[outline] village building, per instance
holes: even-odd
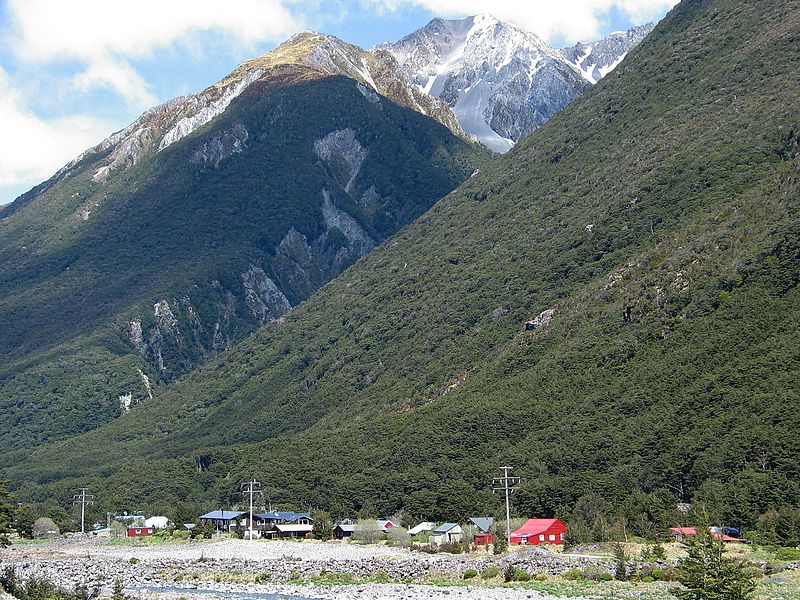
[[[432,522],[422,522],[408,530],[408,534],[412,536],[427,532],[432,531],[437,527],[436,523]]]
[[[206,524],[210,524],[218,531],[230,531],[241,524],[247,524],[241,522],[242,517],[250,516],[247,512],[235,511],[215,510],[207,513],[199,517],[200,522]]]
[[[128,538],[143,537],[152,536],[154,533],[154,528],[150,527],[128,527],[126,530],[126,534]]]
[[[463,530],[460,525],[453,523],[446,523],[431,531],[433,532],[429,542],[438,544],[445,543],[457,543],[463,541]]]
[[[153,516],[148,518],[144,522],[144,526],[152,528],[156,530],[161,529],[165,529],[169,527],[170,523],[169,519],[165,516]]]
[[[528,519],[521,527],[511,533],[510,540],[510,544],[525,544],[536,545],[544,543],[557,544],[563,544],[564,539],[564,535],[567,529],[565,524],[560,519]]]
[[[400,526],[389,520],[377,520],[373,523],[353,523],[352,520],[345,520],[336,523],[333,529],[333,534],[336,539],[350,538],[356,532],[372,529],[384,534],[388,533]]]
[[[687,541],[687,538],[692,537],[698,534],[697,528],[693,527],[674,527],[669,529],[673,534],[675,541],[683,543]],[[709,528],[709,533],[716,539],[726,542],[740,542],[745,540],[741,538],[731,536],[724,532],[721,528],[715,527]]]
[[[490,532],[495,520],[491,517],[469,517],[469,523],[477,529],[472,541],[476,545],[489,545],[494,543],[493,535]]]

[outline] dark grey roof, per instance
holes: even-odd
[[[458,526],[457,523],[444,523],[444,524],[440,526],[433,530],[433,534],[440,533],[446,533],[452,529]]]
[[[480,531],[484,533],[488,533],[493,525],[494,519],[491,517],[470,517],[469,521],[477,527]]]

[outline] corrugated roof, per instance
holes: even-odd
[[[512,538],[523,538],[540,534],[546,531],[556,524],[560,524],[565,527],[559,519],[529,519],[519,528],[510,534]]]
[[[422,522],[408,530],[408,535],[415,535],[420,533],[424,531],[431,531],[436,528],[436,524],[431,522]]]
[[[238,511],[224,511],[216,510],[205,514],[200,517],[200,519],[227,520],[233,520],[239,518],[246,513]]]
[[[433,530],[434,533],[446,533],[453,529],[453,528],[458,527],[458,523],[444,523],[444,524],[440,526]]]
[[[282,521],[288,523],[304,518],[311,520],[310,514],[306,513],[296,513],[292,511],[271,511],[273,512],[255,514],[254,517],[264,520]]]
[[[480,531],[484,533],[488,533],[492,526],[494,521],[493,517],[470,517],[469,521],[475,525]]]

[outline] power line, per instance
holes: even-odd
[[[493,492],[502,491],[505,493],[506,510],[506,538],[509,546],[511,542],[510,503],[510,496],[514,491],[514,486],[520,483],[521,479],[518,477],[510,477],[509,472],[514,468],[509,466],[499,467],[504,473],[503,477],[493,479]]]
[[[94,495],[87,494],[88,488],[79,488],[79,493],[74,495],[72,505],[80,505],[81,509],[81,534],[85,533],[85,506],[94,504]]]
[[[247,497],[249,495],[249,520],[248,524],[249,538],[252,542],[253,538],[253,498],[254,494],[263,494],[262,485],[258,480],[253,479],[245,483],[241,484],[241,488],[245,488],[242,493]]]

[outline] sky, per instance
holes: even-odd
[[[536,33],[555,47],[564,47],[661,18],[678,0],[135,0],[0,0],[0,206],[45,180],[77,155],[135,120],[144,110],[178,96],[198,92],[219,80],[245,60],[266,52],[293,34],[308,28],[326,33],[365,48],[399,39],[424,25],[436,16],[455,19],[486,12]]]

